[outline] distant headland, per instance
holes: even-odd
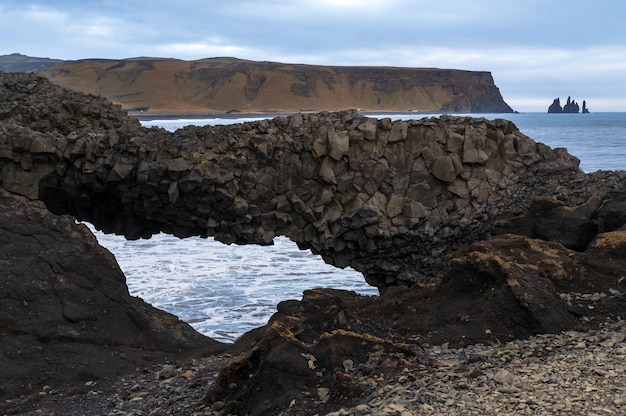
[[[177,114],[240,113],[283,113],[333,110],[354,108],[366,111],[407,111],[429,113],[512,113],[513,109],[505,102],[490,72],[447,69],[368,66],[328,66],[261,62],[225,57],[211,58],[189,61],[165,58],[135,58],[118,60],[94,59],[63,61],[29,57],[17,53],[0,57],[0,72],[35,72],[66,88],[105,97],[127,111]]]
[[[579,113],[580,109],[579,105],[568,96],[566,104],[562,108],[560,102],[560,98],[555,98],[553,102],[548,109],[548,113]],[[582,113],[590,113],[586,105],[586,101],[583,100],[582,107]]]

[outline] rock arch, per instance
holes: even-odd
[[[406,121],[367,118],[354,111],[295,115],[228,126],[187,127],[171,133],[159,128],[142,128],[138,121],[102,98],[68,91],[30,74],[1,74],[0,79],[0,185],[12,192],[43,200],[54,213],[67,213],[89,222],[105,232],[123,235],[128,239],[145,238],[162,231],[182,238],[196,235],[236,244],[270,244],[275,236],[284,235],[338,267],[353,266],[371,284],[382,289],[396,284],[429,283],[440,274],[452,249],[489,235],[492,222],[506,211],[524,207],[532,194],[554,194],[578,204],[589,196],[588,188],[578,187],[576,192],[562,185],[568,181],[585,181],[587,176],[578,169],[578,160],[562,149],[553,150],[523,135],[510,121],[448,116]]]

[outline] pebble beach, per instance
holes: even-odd
[[[620,320],[598,323],[597,328],[585,332],[569,331],[554,335],[537,335],[527,339],[490,345],[477,344],[453,349],[446,344],[423,347],[430,363],[408,366],[399,373],[373,376],[362,373],[359,363],[345,363],[355,380],[365,388],[365,397],[354,407],[314,413],[320,416],[371,415],[405,416],[416,415],[617,415],[626,414],[626,322]],[[88,382],[80,392],[70,393],[46,389],[39,393],[39,409],[28,415],[107,415],[111,416],[224,415],[219,401],[210,406],[201,401],[212,384],[218,372],[232,357],[226,355],[199,359],[191,362],[160,364],[110,383]],[[317,396],[312,395],[306,409],[323,408],[326,393],[320,388]],[[293,411],[287,408],[282,414],[290,415],[303,408],[302,403],[293,402]],[[388,357],[403,360],[403,356]]]

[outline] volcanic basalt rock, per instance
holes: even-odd
[[[398,375],[433,364],[420,347],[420,343],[463,345],[478,342],[504,342],[537,333],[552,333],[573,328],[584,330],[582,324],[621,316],[626,302],[624,277],[626,241],[626,191],[602,202],[595,197],[580,206],[568,207],[554,198],[534,197],[529,209],[502,218],[493,230],[504,234],[463,247],[455,252],[441,284],[435,288],[391,287],[380,297],[363,296],[341,290],[319,289],[305,291],[302,301],[288,300],[281,302],[268,325],[242,336],[229,350],[237,355],[221,372],[202,404],[214,405],[234,414],[324,414],[335,408],[355,405],[369,393],[356,379]],[[21,395],[37,392],[44,395],[70,385],[75,392],[147,364],[181,357],[218,352],[226,347],[200,336],[176,318],[129,296],[121,272],[110,253],[101,247],[85,226],[76,223],[72,217],[53,215],[40,203],[0,190],[0,260],[4,292],[0,292],[0,348],[3,376],[0,386],[0,411],[23,414],[38,403]],[[600,231],[576,251],[564,247],[563,241],[581,241],[575,235],[588,236],[588,227],[569,227],[562,233],[545,233],[529,237],[540,229],[559,228],[565,223],[586,224],[591,221]],[[539,225],[533,224],[538,218],[547,219]]]
[[[419,346],[424,344],[457,346],[479,343],[501,344],[535,334],[556,333],[570,329],[584,330],[608,318],[619,320],[626,304],[626,284],[624,277],[626,242],[624,191],[619,197],[601,202],[594,198],[579,206],[569,207],[551,197],[534,198],[528,209],[498,221],[500,235],[462,247],[453,254],[450,269],[437,287],[389,288],[381,297],[369,297],[350,292],[327,289],[306,290],[301,301],[283,301],[267,326],[243,336],[236,344],[251,346],[245,354],[225,368],[205,399],[210,404],[220,401],[232,413],[268,414],[268,405],[276,414],[280,408],[287,415],[323,413],[358,403],[368,395],[367,391],[358,390],[352,381],[365,376],[374,379],[382,373],[404,375],[433,364]],[[582,224],[590,221],[607,233],[590,232],[585,226],[578,232],[571,226],[562,233],[549,233],[548,229],[557,230],[566,223]],[[581,241],[575,235],[593,237],[577,250],[566,248],[562,241]],[[312,409],[306,395],[315,397],[320,389],[329,393]],[[535,233],[544,228],[544,237],[530,237],[527,233]],[[607,224],[608,212],[617,215]],[[539,218],[547,218],[540,225],[533,223]],[[270,394],[276,401],[265,400]]]
[[[560,98],[554,99],[552,104],[548,107],[548,113],[579,113],[580,109],[579,105],[575,101],[568,97],[565,105],[561,108],[560,102]],[[590,113],[586,105],[586,101],[583,100],[582,113]]]
[[[2,369],[0,381],[0,412],[17,409],[17,401],[4,403],[6,398],[15,399],[21,395],[41,391],[44,386],[80,386],[89,381],[111,378],[157,361],[219,352],[225,349],[224,345],[201,335],[176,317],[158,309],[129,294],[125,278],[112,254],[102,247],[84,224],[77,224],[73,217],[53,215],[41,201],[34,201],[0,190],[0,344],[0,361]]]
[[[271,244],[275,236],[283,235],[321,255],[325,261],[340,267],[350,266],[362,272],[369,283],[382,289],[396,284],[431,283],[439,277],[451,252],[460,246],[489,236],[492,222],[506,212],[523,208],[531,196],[547,194],[577,205],[593,195],[603,196],[615,192],[624,174],[607,172],[593,178],[578,169],[578,160],[563,149],[554,150],[523,135],[510,121],[448,116],[406,121],[376,120],[351,112],[303,114],[229,126],[187,127],[171,133],[159,128],[147,129],[102,98],[67,91],[41,78],[20,74],[3,74],[0,78],[0,177],[2,186],[12,192],[43,200],[52,212],[69,214],[94,224],[98,229],[131,239],[146,238],[161,231],[183,237],[197,235],[237,244]],[[562,186],[567,183],[578,183],[576,187]]]
[[[212,235],[225,242],[269,244],[275,235],[286,235],[336,265],[352,265],[383,291],[381,296],[367,297],[344,291],[318,289],[305,292],[302,301],[282,301],[268,325],[242,336],[229,351],[242,352],[222,370],[203,403],[241,414],[324,414],[345,404],[354,405],[368,394],[354,377],[397,374],[432,364],[419,346],[419,342],[460,344],[507,341],[537,333],[556,332],[622,316],[625,304],[626,172],[581,173],[577,160],[562,149],[553,150],[526,137],[508,121],[450,117],[395,122],[366,118],[354,112],[304,114],[230,126],[188,127],[171,134],[159,128],[147,129],[105,100],[64,90],[36,76],[0,74],[0,178],[3,189],[44,201],[50,210],[88,220],[103,230],[139,239],[163,230],[179,236]],[[222,346],[201,336],[173,317],[129,296],[116,262],[73,217],[52,215],[43,204],[2,190],[0,194],[0,307],[0,349],[3,372],[0,388],[0,410],[16,411],[20,394],[66,383],[84,386],[85,381],[109,378],[152,360],[221,351]],[[442,279],[438,285],[401,286]]]

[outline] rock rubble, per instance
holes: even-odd
[[[363,383],[370,383],[372,392],[365,403],[327,413],[326,416],[358,415],[391,415],[395,416],[449,414],[480,415],[539,415],[572,414],[600,415],[623,414],[626,410],[626,378],[623,361],[626,356],[626,328],[623,321],[602,323],[601,330],[585,332],[568,331],[557,335],[537,335],[527,339],[492,345],[477,344],[463,348],[451,348],[446,344],[427,348],[427,353],[437,363],[432,367],[406,368],[391,380],[384,378],[363,377]]]
[[[356,416],[379,415],[397,416],[422,415],[552,415],[556,414],[619,415],[626,411],[626,382],[623,363],[626,358],[626,326],[623,321],[606,321],[597,323],[594,330],[538,335],[504,343],[477,344],[455,349],[447,343],[425,347],[425,354],[430,360],[428,364],[419,364],[402,357],[389,357],[404,362],[396,371],[374,375],[361,365],[345,369],[355,383],[365,392],[360,402],[350,407],[326,407],[327,393],[308,399],[309,403],[295,401],[279,414],[285,415]],[[47,388],[39,393],[40,400],[36,409],[23,415],[56,414],[62,415],[153,416],[183,414],[194,416],[226,416],[222,401],[211,407],[203,403],[202,397],[215,380],[218,370],[233,357],[221,356],[188,362],[155,365],[138,374],[125,376],[114,382],[85,382],[83,392],[68,395]]]

